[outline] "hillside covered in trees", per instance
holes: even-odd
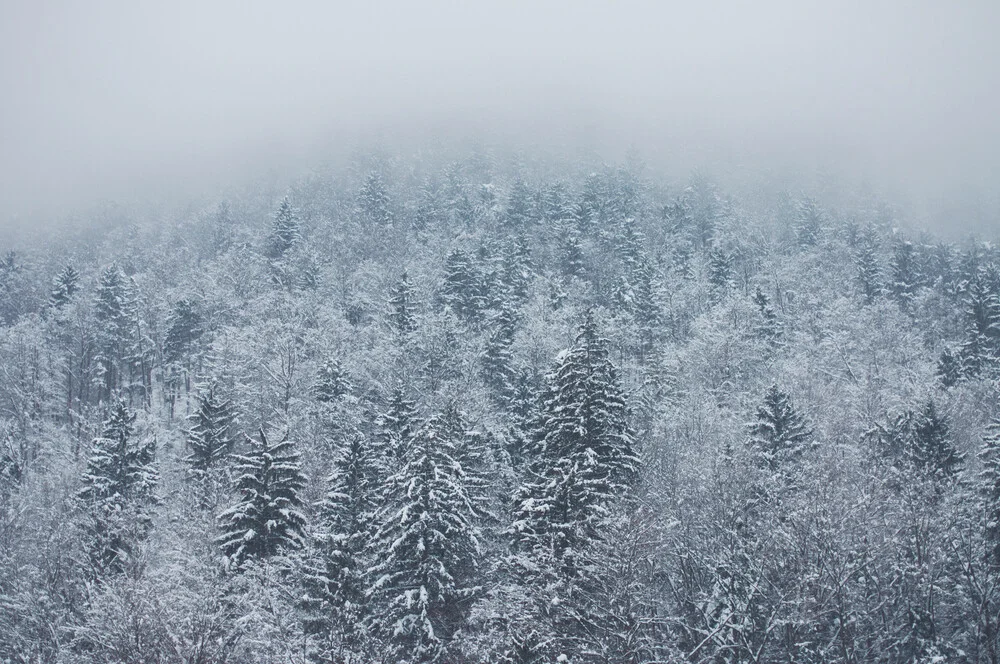
[[[643,663],[1000,662],[1000,249],[981,238],[954,244],[911,230],[893,207],[870,194],[827,198],[774,188],[731,193],[701,174],[679,183],[659,177],[635,158],[623,164],[509,155],[482,149],[456,156],[370,154],[341,169],[320,170],[282,189],[255,187],[182,215],[146,216],[111,207],[100,224],[8,252],[0,268],[0,662],[28,662]]]

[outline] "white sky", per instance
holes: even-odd
[[[317,143],[386,128],[413,132],[455,123],[536,133],[592,127],[647,154],[720,155],[813,168],[824,159],[943,201],[968,190],[996,198],[1000,143],[1000,2],[985,0],[825,0],[668,2],[595,1],[341,2],[0,0],[0,224],[150,191],[181,196],[193,187],[213,187],[246,165],[299,163]]]

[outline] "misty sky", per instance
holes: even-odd
[[[606,141],[638,146],[644,155],[696,163],[707,156],[752,165],[810,169],[830,163],[891,187],[904,187],[940,207],[967,191],[995,203],[1000,161],[1000,1],[954,1],[568,2],[127,2],[0,1],[0,225],[123,197],[184,194],[226,184],[237,174],[268,168],[290,168],[318,157],[316,145],[353,147],[359,133],[445,131],[452,126],[520,132],[527,143],[597,133]]]

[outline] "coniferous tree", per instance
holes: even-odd
[[[285,551],[301,549],[305,542],[306,518],[300,510],[302,501],[299,495],[305,485],[305,479],[301,472],[298,455],[292,442],[286,439],[272,445],[261,427],[258,441],[246,436],[249,452],[235,457],[235,469],[238,474],[232,485],[239,494],[238,502],[218,516],[222,533],[217,542],[224,553],[238,566],[250,559],[265,559]]]
[[[212,503],[219,488],[217,485],[223,478],[216,473],[235,447],[235,429],[238,423],[231,401],[221,398],[216,391],[216,387],[212,384],[198,397],[198,409],[191,415],[191,424],[187,440],[191,451],[187,458],[192,479],[199,483],[205,491],[205,502]]]
[[[441,299],[459,318],[468,322],[474,319],[478,315],[484,304],[481,296],[481,278],[468,254],[460,249],[454,249],[449,254],[446,260],[444,279],[440,289]]]
[[[952,387],[958,383],[964,374],[961,355],[946,347],[939,356],[936,369],[936,374],[942,386],[946,388]]]
[[[390,397],[387,410],[378,417],[378,439],[384,462],[385,468],[394,469],[405,453],[412,440],[415,431],[420,425],[419,418],[414,402],[406,398],[405,390],[400,386],[394,389]],[[386,475],[391,471],[385,471]]]
[[[798,244],[804,247],[815,246],[819,241],[823,228],[823,212],[815,200],[807,198],[798,203],[795,228]]]
[[[954,477],[963,461],[964,457],[953,445],[947,418],[939,413],[933,400],[929,400],[913,421],[913,438],[907,456],[914,466],[937,479],[946,480]]]
[[[559,264],[561,271],[565,276],[572,277],[582,277],[585,272],[584,253],[579,234],[574,229],[570,228],[565,231],[560,243],[560,251]]]
[[[523,180],[519,179],[513,184],[504,218],[506,224],[510,229],[523,230],[532,222],[532,192]]]
[[[376,468],[371,450],[362,436],[354,432],[341,440],[334,456],[332,471],[327,481],[327,492],[319,507],[319,522],[314,538],[317,558],[307,580],[308,599],[307,604],[311,630],[320,634],[322,638],[318,660],[326,662],[356,661],[365,647],[365,635],[362,628],[367,600],[366,556],[377,502],[375,490]]]
[[[911,307],[913,298],[919,288],[921,279],[916,249],[912,242],[903,240],[896,243],[893,249],[893,253],[890,263],[890,276],[889,291],[893,297],[900,305],[903,310],[909,311]]]
[[[640,468],[616,370],[608,357],[607,341],[599,336],[593,317],[589,313],[573,348],[561,357],[549,379],[527,457],[526,474],[516,497],[515,518],[512,530],[516,550],[531,563],[519,563],[529,587],[533,587],[543,605],[553,592],[562,606],[555,612],[538,606],[538,620],[545,616],[548,631],[540,635],[551,655],[570,655],[578,649],[582,630],[587,631],[586,604],[576,604],[594,582],[592,553],[602,536],[611,505],[632,485]]]
[[[772,472],[778,472],[786,469],[788,465],[802,455],[812,437],[812,433],[801,414],[794,408],[788,395],[772,385],[765,394],[762,405],[757,409],[754,421],[748,424],[749,437],[747,442],[757,461],[762,467]]]
[[[123,400],[118,400],[113,406],[100,436],[94,440],[90,456],[82,478],[82,487],[76,496],[89,515],[85,525],[92,573],[97,579],[107,574],[122,571],[136,544],[146,536],[151,526],[150,509],[156,502],[155,490],[160,478],[154,466],[155,446],[153,440],[141,442],[134,440],[133,431],[136,415],[129,411]]]
[[[370,571],[373,581],[368,592],[373,605],[369,620],[371,630],[380,637],[393,661],[411,663],[446,661],[451,638],[460,628],[475,590],[475,572],[480,551],[480,535],[465,484],[465,475],[457,459],[454,441],[445,432],[439,415],[421,425],[404,455],[401,467],[388,478],[387,498],[379,512],[373,550],[374,564]]]
[[[391,308],[390,319],[393,326],[400,335],[405,337],[416,330],[415,305],[413,288],[405,271],[391,293],[389,304]]]
[[[172,417],[175,398],[183,380],[185,392],[190,392],[190,376],[192,372],[192,356],[196,351],[197,344],[203,334],[203,319],[193,301],[187,298],[182,298],[176,303],[167,320],[167,331],[163,348],[168,396]]]
[[[1000,293],[994,291],[985,271],[980,271],[968,286],[965,301],[965,339],[960,350],[960,355],[965,374],[971,376],[976,376],[984,371],[1000,365]]]
[[[138,351],[137,326],[137,314],[134,296],[127,277],[116,264],[112,264],[103,271],[100,278],[95,304],[95,316],[98,323],[98,350],[103,376],[103,397],[107,398],[123,386],[126,377],[131,375],[133,361]]]
[[[381,174],[377,171],[373,171],[367,177],[358,197],[358,203],[360,211],[366,221],[371,225],[381,228],[392,226],[393,218],[388,192]]]
[[[860,292],[866,304],[872,304],[881,291],[880,278],[881,273],[877,253],[877,243],[874,230],[870,227],[861,239],[855,255],[855,262],[856,278]]]
[[[761,315],[761,322],[757,325],[756,330],[759,337],[773,346],[778,345],[783,331],[782,325],[767,296],[758,285],[752,299]]]
[[[52,308],[59,309],[68,304],[79,289],[79,273],[71,266],[67,265],[55,278],[50,293],[49,303]]]
[[[271,258],[280,258],[290,249],[302,240],[299,222],[287,196],[282,200],[272,225],[269,243],[269,254]]]
[[[328,358],[318,369],[312,391],[314,398],[321,403],[331,403],[350,393],[353,388],[339,361],[333,358]]]
[[[984,519],[984,534],[988,563],[1000,576],[1000,418],[995,418],[988,427],[978,455],[981,465],[981,469],[978,479],[978,487],[979,497],[982,502]]]
[[[512,350],[517,323],[517,317],[509,306],[504,305],[493,319],[489,328],[493,330],[481,358],[481,368],[484,381],[492,390],[497,399],[502,403],[512,396],[514,388],[515,372]]]
[[[732,256],[720,248],[713,248],[709,254],[708,277],[710,287],[713,298],[717,301],[723,299],[728,293],[732,287],[733,277]]]

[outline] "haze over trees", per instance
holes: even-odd
[[[349,168],[321,168],[279,191],[254,188],[171,219],[137,216],[12,250],[0,264],[0,662],[646,663],[803,662],[1000,662],[1000,253],[993,237],[952,243],[910,229],[889,204],[867,192],[727,191],[703,173],[682,181],[662,177],[641,163],[517,154],[482,146],[472,150],[358,154]]]

